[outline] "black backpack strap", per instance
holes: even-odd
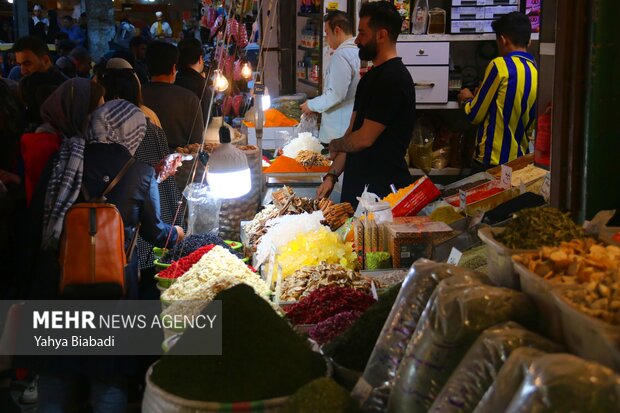
[[[141,227],[141,223],[138,223],[136,227],[130,243],[128,248],[126,252],[126,257],[127,263],[129,263],[133,254],[135,247],[137,243],[137,239],[139,234],[139,231]]]
[[[112,191],[112,190],[119,182],[136,160],[134,157],[130,157],[130,159],[126,162],[122,168],[116,176],[108,185],[103,192],[100,198],[105,201],[105,198],[108,193]]]

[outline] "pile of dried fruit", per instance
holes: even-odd
[[[311,213],[320,210],[319,201],[311,199],[295,196],[294,192],[290,187],[284,186],[283,188],[273,193],[272,197],[275,204],[269,205],[255,216],[253,220],[245,226],[245,232],[247,233],[249,246],[254,250],[259,243],[261,238],[268,231],[267,222],[271,219],[286,215],[298,215],[306,212]]]
[[[282,247],[278,248],[278,262],[282,268],[282,277],[288,277],[299,269],[305,266],[314,266],[322,263],[333,264],[338,264],[346,268],[355,269],[358,264],[357,256],[352,247],[352,243],[342,241],[337,233],[332,232],[327,228],[322,226],[318,229],[310,232],[300,233],[292,240]]]
[[[295,325],[304,324],[316,324],[329,318],[337,314],[347,311],[356,311],[363,312],[375,302],[374,298],[368,294],[350,288],[342,287],[326,287],[314,291],[306,297],[302,298],[299,302],[289,307],[286,311],[287,318]]]
[[[575,288],[564,288],[560,290],[572,305],[584,313],[610,323],[620,325],[620,249],[616,246],[605,246],[589,238],[584,240],[578,239],[563,243],[558,247],[543,247],[538,253],[518,255],[514,256],[515,261],[522,263],[531,271],[539,275],[552,284],[570,286]]]
[[[213,249],[215,245],[207,245],[202,247],[188,255],[178,260],[173,262],[168,268],[164,270],[159,272],[158,275],[161,278],[166,278],[175,279],[180,277],[184,274],[207,253]]]
[[[303,297],[320,288],[329,286],[348,287],[369,293],[371,290],[370,280],[361,277],[359,273],[336,264],[323,264],[315,266],[307,266],[302,268],[283,280],[281,288],[281,301],[296,301]],[[375,288],[380,288],[377,282]]]
[[[326,344],[347,329],[361,316],[362,312],[356,311],[344,311],[326,319],[317,324],[308,331],[308,336],[320,345]]]

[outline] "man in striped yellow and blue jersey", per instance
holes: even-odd
[[[484,80],[475,95],[468,89],[463,89],[458,96],[469,121],[478,126],[476,137],[476,148],[472,169],[472,173],[506,163],[529,152],[529,137],[533,129],[536,117],[536,103],[538,80],[537,66],[533,56],[526,51],[530,43],[531,27],[529,19],[523,13],[513,12],[494,21],[492,25],[497,37],[497,43],[500,56],[490,62],[487,67]]]

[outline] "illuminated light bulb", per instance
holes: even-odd
[[[249,63],[248,62],[244,62],[241,69],[241,74],[242,78],[246,79],[250,79],[252,75],[252,69]]]
[[[222,92],[228,89],[229,83],[225,76],[222,73],[219,69],[215,71],[215,73],[213,83],[215,90],[219,92]]]

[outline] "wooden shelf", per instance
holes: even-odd
[[[400,42],[443,42],[462,41],[466,42],[483,41],[495,41],[497,36],[493,33],[486,33],[484,34],[442,34],[422,35],[400,34],[398,40]],[[531,40],[534,41],[539,41],[539,33],[532,33]]]
[[[317,88],[319,87],[318,83],[305,79],[300,79],[298,78],[297,80],[298,82],[303,84],[309,86]]]
[[[445,103],[416,103],[416,110],[451,110],[460,109],[460,105],[456,101],[452,101]]]
[[[299,45],[298,44],[298,49],[303,51],[310,52],[314,53],[319,54],[319,50],[316,48],[312,48],[306,47]]]
[[[433,169],[426,175],[433,176],[450,176],[469,175],[470,172],[470,168],[462,168],[464,169],[458,168],[448,167],[443,169],[437,170],[439,169]],[[412,176],[421,176],[426,174],[420,169],[414,168],[410,168],[409,171]]]

